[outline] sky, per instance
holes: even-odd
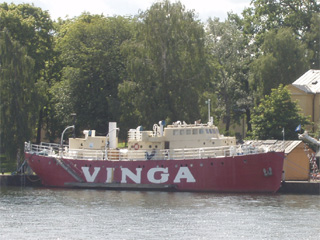
[[[43,10],[48,10],[51,17],[54,21],[60,17],[63,18],[70,18],[81,15],[81,13],[86,12],[93,14],[102,14],[105,16],[112,16],[117,15],[126,16],[130,16],[138,14],[139,10],[144,11],[148,9],[156,0],[6,0],[2,2],[19,4],[22,3],[33,3],[35,7],[39,7]],[[200,20],[204,22],[210,17],[214,18],[216,17],[222,20],[227,19],[227,13],[231,12],[239,14],[246,8],[250,7],[251,0],[180,0],[187,10],[194,10]],[[171,0],[172,4],[176,0]]]

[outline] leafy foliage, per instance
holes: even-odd
[[[306,56],[307,51],[306,46],[296,39],[291,29],[286,28],[276,31],[271,31],[266,34],[264,42],[261,48],[262,53],[251,65],[252,76],[254,77],[253,83],[254,87],[257,91],[258,96],[262,96],[270,93],[272,88],[277,88],[281,84],[287,85],[293,82],[305,72],[308,68],[308,59]]]
[[[285,139],[297,139],[297,133],[294,131],[299,124],[304,125],[310,124],[309,120],[304,116],[298,113],[299,109],[296,102],[291,102],[290,94],[286,87],[281,85],[276,89],[272,89],[271,94],[265,96],[265,98],[261,100],[260,106],[255,107],[252,116],[252,123],[253,129],[252,134],[253,138],[260,139],[283,139],[283,135],[282,130],[285,129]]]
[[[124,108],[133,110],[134,115],[125,115],[124,120],[133,117],[139,122],[146,126],[150,126],[161,119],[165,119],[169,122],[178,120],[193,121],[199,117],[199,96],[209,78],[206,57],[206,52],[204,38],[204,30],[202,24],[195,19],[194,12],[185,10],[184,6],[179,2],[171,4],[169,1],[163,1],[152,5],[150,9],[140,14],[137,23],[136,37],[122,48],[127,55],[128,59],[127,66],[127,71],[128,75],[126,81],[119,86],[121,100]]]
[[[23,141],[30,140],[34,136],[36,123],[38,123],[38,134],[42,127],[42,110],[46,103],[46,92],[48,88],[48,75],[49,63],[53,56],[52,47],[53,37],[52,35],[53,25],[48,12],[47,12],[28,4],[21,4],[17,5],[13,4],[2,3],[0,6],[0,21],[1,45],[1,86],[1,100],[0,104],[1,108],[1,151],[5,153],[13,161],[18,149],[23,150]]]
[[[248,77],[245,73],[247,70],[248,62],[250,62],[250,52],[244,46],[245,39],[241,32],[233,22],[229,21],[221,22],[217,19],[213,20],[209,18],[207,26],[208,44],[211,53],[218,63],[218,73],[215,80],[216,92],[218,100],[217,104],[216,113],[221,112],[221,118],[223,118],[226,126],[225,131],[228,135],[230,126],[232,122],[238,122],[241,115],[252,106],[253,101],[249,93],[250,91],[248,81]]]
[[[19,42],[11,39],[10,35],[7,29],[5,28],[0,33],[0,117],[0,142],[1,152],[5,154],[10,159],[15,160],[18,149],[22,151],[24,147],[24,142],[29,141],[32,136],[32,130],[35,121],[34,114],[37,109],[34,105],[34,95],[36,91],[33,72],[34,64],[34,60],[29,56],[27,54],[26,48],[21,46]]]
[[[61,53],[60,57],[64,65],[62,72],[62,82],[58,82],[51,90],[57,118],[65,125],[70,124],[70,114],[74,112],[77,113],[78,127],[82,128],[87,127],[97,130],[102,133],[106,132],[107,121],[113,121],[119,118],[118,84],[121,83],[121,77],[124,72],[124,60],[120,51],[120,46],[123,42],[131,37],[129,20],[121,17],[105,18],[104,16],[84,14],[67,23],[61,27],[60,34],[57,40],[57,45],[58,49]]]

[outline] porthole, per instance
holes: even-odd
[[[203,146],[204,145],[207,143],[203,142]]]
[[[140,146],[141,150],[143,147],[141,144]]]
[[[213,166],[213,162],[211,162],[211,166]]]
[[[149,148],[152,148],[152,145],[149,145]]]
[[[222,167],[224,164],[224,162],[221,162]]]
[[[176,164],[175,167],[176,168],[179,166]]]
[[[156,148],[159,146],[155,145],[155,149]]]
[[[247,162],[246,158],[245,160],[242,161],[246,164]]]
[[[203,167],[203,163],[200,163],[200,167]]]
[[[190,167],[193,167],[193,164],[190,164]]]

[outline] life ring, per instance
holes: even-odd
[[[137,142],[134,146],[134,149],[137,150],[139,149],[139,144]]]

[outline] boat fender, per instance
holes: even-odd
[[[134,144],[134,149],[137,150],[139,149],[139,144],[137,143]]]

